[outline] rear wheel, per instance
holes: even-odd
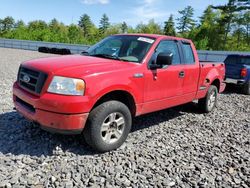
[[[94,149],[101,152],[105,152],[116,149],[122,145],[126,139],[131,129],[132,119],[130,111],[126,105],[118,101],[109,101],[103,103],[92,110],[89,117],[86,127],[84,131],[84,137],[87,143]]]
[[[250,81],[248,82],[244,85],[243,91],[245,93],[243,94],[250,95]]]
[[[203,112],[208,113],[212,111],[215,107],[217,105],[218,91],[217,87],[213,85],[211,85],[207,92],[206,97],[199,100],[198,103],[200,107]]]

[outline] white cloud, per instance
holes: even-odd
[[[90,4],[109,4],[110,0],[82,0],[80,1],[84,4],[92,5]]]
[[[127,19],[127,21],[136,23],[143,22],[147,22],[151,19],[155,19],[157,22],[167,18],[170,14],[175,14],[175,12],[169,12],[163,9],[161,9],[162,0],[137,0],[137,6],[130,11],[131,14],[133,14],[133,19]]]

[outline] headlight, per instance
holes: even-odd
[[[68,95],[73,95],[77,96],[84,95],[85,87],[85,83],[83,80],[79,79],[70,78],[58,76],[54,76],[52,81],[50,84],[49,89],[48,87],[48,92],[52,93]]]

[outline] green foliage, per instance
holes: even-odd
[[[208,6],[205,10],[196,25],[193,18],[194,10],[190,5],[183,10],[179,11],[180,15],[177,19],[176,28],[174,19],[172,14],[162,26],[153,19],[146,23],[140,23],[135,27],[131,27],[125,22],[115,24],[111,24],[108,17],[105,13],[100,20],[99,27],[96,27],[91,20],[90,16],[83,14],[79,19],[78,25],[72,24],[67,26],[55,19],[54,19],[47,23],[41,20],[35,20],[26,24],[21,20],[15,21],[12,17],[8,17],[0,19],[0,37],[4,38],[30,40],[55,42],[92,45],[106,36],[115,34],[126,33],[139,33],[162,34],[187,38],[192,39],[198,49],[207,50],[227,50],[250,51],[250,0],[228,0],[228,4],[217,6]]]
[[[156,34],[161,34],[163,33],[160,25],[155,22],[154,19],[151,19],[148,23],[148,24],[141,23],[137,25],[135,30],[136,30],[137,33],[141,33]]]
[[[105,14],[103,14],[102,18],[101,18],[99,26],[99,30],[101,35],[105,35],[105,33],[108,29],[110,26],[110,24],[108,16]]]
[[[126,22],[123,22],[121,26],[122,33],[126,33],[128,31],[128,27]]]
[[[194,13],[194,9],[190,6],[187,6],[184,10],[178,11],[181,16],[181,17],[177,19],[178,23],[177,22],[178,26],[177,29],[179,30],[181,34],[183,34],[191,30],[195,25],[195,20],[193,18]]]
[[[78,24],[81,29],[82,27],[84,37],[86,38],[90,36],[92,34],[94,34],[92,32],[94,25],[91,20],[90,16],[89,16],[86,14],[85,14],[81,16],[80,19],[79,24]]]
[[[237,15],[243,11],[250,10],[250,1],[248,0],[229,0],[227,4],[226,5],[214,6],[213,7],[213,8],[221,11],[221,16],[219,20],[218,19],[219,27],[222,29],[218,31],[220,35],[223,35],[223,40],[220,40],[223,45],[222,44],[221,49],[226,50],[228,49],[228,45],[227,47],[228,41],[228,34],[231,32],[232,28],[231,26],[233,22],[237,19]]]
[[[0,31],[1,33],[5,33],[9,31],[14,28],[15,20],[11,17],[9,16],[3,19],[0,19]]]
[[[168,20],[168,21],[165,22],[164,29],[164,34],[167,35],[172,36],[176,36],[175,26],[174,21],[173,15],[171,14]]]

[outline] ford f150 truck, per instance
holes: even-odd
[[[250,54],[249,56],[245,55],[230,55],[225,59],[226,73],[226,78],[225,82],[227,83],[231,83],[236,84],[241,87],[242,87],[244,94],[250,95]]]
[[[133,117],[179,105],[197,100],[204,112],[211,112],[216,105],[218,93],[225,89],[224,79],[225,75],[224,63],[199,62],[198,56],[192,41],[185,39],[159,35],[139,34],[111,35],[90,48],[80,55],[73,55],[32,60],[20,64],[17,80],[13,87],[13,99],[16,110],[28,119],[39,124],[41,128],[53,132],[68,134],[82,134],[88,144],[98,151],[105,152],[118,148],[126,139],[130,131]]]

